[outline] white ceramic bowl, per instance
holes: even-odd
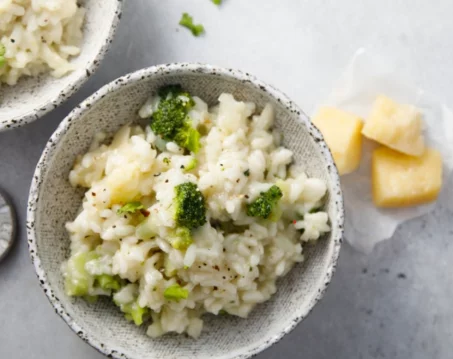
[[[17,85],[11,87],[3,83],[0,87],[0,132],[32,122],[51,110],[57,107],[73,94],[95,72],[108,49],[112,41],[118,22],[121,17],[122,0],[82,0],[78,2],[87,9],[83,32],[84,38],[83,40],[81,54],[73,59],[72,63],[77,66],[77,70],[59,79],[54,78],[47,74],[37,77],[21,78]]]
[[[42,287],[57,312],[79,336],[100,351],[115,358],[143,359],[148,358],[185,359],[189,358],[208,359],[246,358],[263,350],[280,339],[300,322],[322,296],[334,271],[343,235],[343,205],[338,174],[330,153],[321,135],[302,111],[282,93],[245,73],[207,65],[189,64],[171,64],[144,69],[120,78],[102,88],[75,108],[63,121],[49,141],[37,166],[30,192],[27,223],[30,254]],[[145,336],[145,328],[138,328],[127,322],[114,305],[107,300],[93,304],[68,298],[65,294],[60,267],[68,253],[69,239],[64,227],[65,222],[73,219],[81,204],[83,191],[72,188],[68,181],[68,175],[77,154],[86,152],[95,133],[102,130],[113,134],[122,125],[133,119],[138,120],[137,112],[143,102],[161,85],[179,83],[190,92],[200,97],[212,105],[222,92],[232,92],[237,99],[254,101],[260,108],[269,101],[276,107],[277,125],[283,132],[285,145],[295,152],[296,161],[305,164],[308,174],[325,179],[328,185],[327,210],[330,216],[332,232],[315,246],[305,248],[306,261],[294,267],[287,276],[278,282],[278,291],[269,301],[258,306],[246,320],[229,316],[217,317],[206,315],[204,331],[197,341],[175,334],[156,339]]]

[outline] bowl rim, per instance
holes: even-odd
[[[92,336],[83,329],[65,310],[59,299],[54,294],[41,263],[37,250],[37,236],[35,224],[39,202],[42,179],[46,172],[47,163],[51,161],[58,148],[59,140],[63,138],[73,122],[85,114],[93,104],[124,86],[128,86],[148,78],[157,78],[180,73],[186,73],[190,72],[223,77],[248,83],[269,95],[286,106],[288,110],[298,115],[299,119],[307,128],[309,133],[317,144],[327,163],[327,169],[331,182],[331,195],[337,206],[336,221],[338,225],[338,230],[335,237],[331,239],[333,243],[332,253],[327,266],[326,272],[315,295],[307,303],[306,308],[301,316],[296,317],[286,328],[256,345],[245,352],[224,358],[246,359],[256,355],[282,339],[284,335],[290,332],[309,314],[317,302],[323,297],[335,271],[344,234],[344,210],[343,197],[340,185],[340,178],[331,153],[319,130],[312,123],[308,116],[293,102],[283,93],[246,72],[200,63],[171,63],[146,68],[127,74],[105,85],[75,107],[59,125],[47,143],[36,167],[30,189],[27,210],[27,230],[29,253],[41,286],[55,311],[79,337],[101,353],[116,359],[139,359],[127,355],[102,343],[101,339]]]
[[[6,122],[0,124],[0,132],[2,132],[21,127],[37,120],[52,110],[60,106],[70,97],[77,92],[86,81],[96,72],[109,49],[116,32],[117,27],[122,16],[123,0],[115,0],[111,1],[115,4],[115,15],[111,24],[108,35],[105,39],[100,49],[91,59],[87,64],[84,70],[79,71],[79,76],[62,88],[57,95],[49,99],[45,104],[26,113],[17,115],[12,117]]]

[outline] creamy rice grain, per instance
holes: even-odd
[[[0,0],[0,44],[5,50],[5,63],[0,68],[0,81],[9,85],[15,85],[22,76],[36,76],[42,73],[50,71],[51,75],[58,78],[63,76],[74,70],[75,66],[68,61],[71,57],[79,55],[82,38],[82,28],[85,15],[85,9],[78,6],[76,0]]]

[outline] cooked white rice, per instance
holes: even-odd
[[[0,42],[5,48],[6,65],[0,66],[0,81],[12,85],[16,84],[21,76],[36,76],[44,72],[50,71],[51,75],[58,78],[63,76],[75,69],[74,65],[69,62],[70,57],[79,55],[82,38],[82,27],[85,15],[85,9],[77,6],[77,0],[0,0]]]
[[[113,296],[116,304],[127,304],[137,300],[138,306],[150,308],[152,321],[146,332],[153,338],[169,332],[184,333],[196,338],[201,334],[203,323],[201,317],[204,313],[236,315],[245,318],[257,304],[267,301],[276,291],[276,280],[287,273],[298,262],[303,261],[302,246],[306,241],[314,241],[329,230],[328,214],[320,210],[327,186],[322,180],[307,177],[301,168],[291,164],[293,153],[281,145],[281,134],[273,129],[274,111],[271,105],[266,105],[260,114],[256,114],[255,104],[236,101],[232,95],[224,93],[219,98],[219,105],[211,109],[200,98],[194,97],[195,107],[188,113],[195,126],[202,124],[208,128],[208,134],[201,138],[201,150],[196,154],[197,166],[188,173],[185,169],[195,157],[194,153],[186,155],[176,143],[165,143],[147,126],[125,125],[114,137],[110,144],[104,144],[105,134],[98,134],[89,152],[78,158],[70,176],[71,185],[88,188],[81,211],[73,222],[66,223],[71,241],[71,255],[96,249],[100,257],[88,262],[84,268],[92,275],[117,275],[130,282]],[[175,196],[174,186],[187,182],[196,183],[206,200],[208,223],[193,231],[193,244],[185,251],[174,249],[166,238],[175,224],[172,202]],[[247,216],[245,206],[274,184],[282,190],[283,196],[279,203],[283,213],[278,222]],[[134,222],[133,216],[117,214],[120,204],[138,197],[150,213],[149,218],[158,234],[150,240],[141,240],[140,225]],[[165,300],[163,291],[176,282],[189,291],[189,298],[176,301]],[[157,106],[158,98],[151,98],[138,113],[147,118]],[[89,290],[91,295],[112,294],[94,287]],[[226,231],[216,226],[220,222],[228,222],[233,229]],[[65,275],[72,269],[64,266]],[[171,273],[167,272],[169,263],[172,269]]]

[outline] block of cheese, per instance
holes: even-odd
[[[397,207],[412,206],[433,201],[437,198],[442,184],[442,159],[440,153],[436,150],[427,148],[421,156],[417,157],[406,155],[385,147],[381,147],[373,151],[372,158],[372,179],[373,199],[376,206],[383,207]]]
[[[361,133],[363,122],[361,118],[355,115],[333,107],[322,107],[314,117],[312,121],[322,133],[326,142],[330,149],[340,174],[341,175],[349,173],[355,170],[359,166],[362,149],[362,138]]]
[[[402,153],[414,156],[421,156],[424,152],[425,145],[422,130],[422,124],[421,113],[416,107],[405,104],[399,104],[387,97],[381,95],[376,98],[369,117],[364,126],[362,132],[364,136]]]

